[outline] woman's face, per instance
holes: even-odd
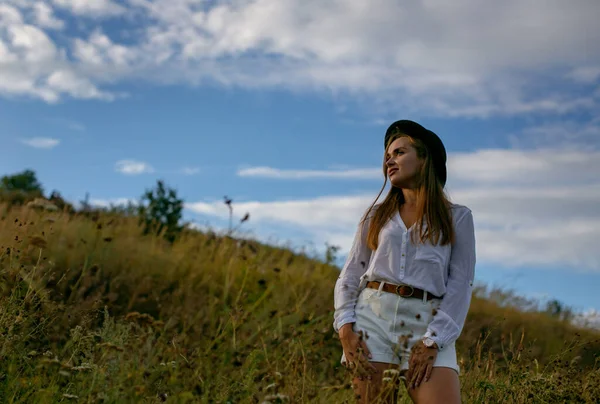
[[[398,188],[415,188],[417,176],[425,160],[419,158],[415,149],[411,144],[409,137],[403,136],[393,141],[389,146],[385,156],[385,161],[388,177],[392,185]]]

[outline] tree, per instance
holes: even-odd
[[[58,209],[64,211],[62,212],[74,213],[75,209],[73,205],[65,200],[62,196],[57,190],[53,190],[50,195],[48,199],[51,203],[53,203]]]
[[[22,205],[37,198],[43,197],[43,190],[41,184],[39,183],[33,170],[23,170],[25,171],[13,175],[3,176],[0,180],[0,199],[10,205]]]
[[[339,251],[341,247],[336,245],[330,245],[330,244],[326,242],[326,249],[325,260],[328,265],[333,265],[337,259],[336,255],[338,251]]]
[[[20,191],[28,193],[37,193],[42,194],[43,190],[41,185],[37,180],[35,172],[32,170],[27,169],[20,173],[8,176],[3,176],[0,181],[0,189],[7,191]]]
[[[158,180],[157,185],[154,189],[148,190],[144,193],[138,206],[138,212],[140,224],[144,224],[144,234],[154,234],[159,235],[164,232],[164,238],[172,243],[183,229],[179,224],[180,219],[182,218],[183,200],[177,198],[176,190],[166,188],[163,180]]]

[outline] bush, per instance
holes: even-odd
[[[162,180],[158,180],[155,188],[145,192],[138,208],[138,212],[140,224],[144,224],[144,234],[162,235],[168,241],[173,243],[184,227],[179,224],[182,217],[182,212],[184,204],[182,199],[177,198],[177,192],[173,189],[167,188]]]

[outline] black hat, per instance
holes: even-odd
[[[398,132],[405,134],[414,138],[418,138],[424,143],[431,155],[434,168],[443,187],[445,186],[447,175],[446,165],[447,157],[445,148],[441,139],[433,132],[425,128],[421,125],[411,120],[399,120],[390,125],[386,132],[384,142],[384,148],[387,146],[388,142],[392,135]]]

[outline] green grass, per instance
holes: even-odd
[[[143,237],[135,219],[106,215],[87,217],[0,206],[0,400],[9,403],[99,402],[108,403],[139,402],[260,403],[279,394],[272,402],[344,403],[354,401],[350,374],[339,365],[342,347],[332,327],[333,289],[339,270],[319,260],[283,249],[211,234],[189,232],[172,245],[152,236]],[[600,396],[599,335],[589,330],[579,329],[543,314],[502,307],[488,299],[474,297],[463,334],[456,344],[462,370],[460,378],[464,403],[512,402],[568,402],[597,403]],[[411,402],[405,395],[400,402]]]

